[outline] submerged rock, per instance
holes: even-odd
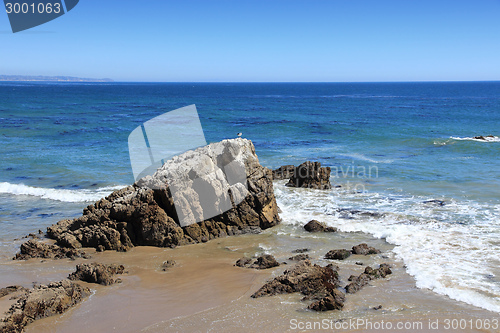
[[[176,262],[173,260],[167,260],[163,262],[161,267],[162,267],[163,272],[164,271],[166,271],[170,268],[176,265]]]
[[[364,286],[369,283],[369,281],[380,278],[384,278],[388,275],[393,273],[392,272],[389,265],[384,263],[380,265],[378,269],[374,269],[368,266],[366,267],[364,272],[357,276],[352,275],[348,280],[352,282],[346,286],[346,292],[351,294],[356,292],[360,290]]]
[[[351,255],[351,252],[345,249],[338,249],[336,250],[332,250],[325,254],[324,258],[326,259],[339,260],[343,260],[347,258]]]
[[[289,260],[298,261],[310,259],[309,255],[307,254],[300,254],[293,256],[289,258]]]
[[[72,220],[63,220],[47,229],[47,236],[57,241],[58,247],[49,247],[41,251],[25,251],[26,243],[21,248],[21,254],[17,258],[41,257],[48,258],[61,256],[60,251],[74,257],[80,247],[93,247],[100,251],[105,250],[125,251],[134,246],[146,246],[173,247],[186,244],[205,242],[218,237],[258,232],[276,225],[280,222],[276,201],[274,196],[271,170],[260,165],[252,142],[245,139],[233,139],[219,142],[184,153],[169,160],[152,176],[147,176],[133,185],[114,192],[107,197],[85,208],[82,216]],[[177,190],[175,203],[168,180],[177,179],[191,185]],[[30,242],[29,247],[41,247]],[[239,179],[241,170],[245,179]],[[223,175],[219,165],[226,171]],[[212,216],[204,220],[200,219],[206,216]],[[212,217],[213,212],[221,213]],[[204,200],[200,201],[201,192]]]
[[[39,319],[63,313],[80,302],[86,297],[90,295],[90,290],[86,288],[67,280],[64,280],[59,282],[51,283],[47,286],[43,285],[37,286],[32,289],[26,291],[11,307],[0,320],[0,332],[11,333],[23,331],[25,326]]]
[[[317,221],[318,220],[310,220],[304,227],[305,230],[309,232],[336,232],[337,228],[327,226],[325,223]]]
[[[362,243],[358,245],[352,247],[352,253],[354,254],[361,255],[365,255],[376,254],[381,253],[381,251],[372,247],[368,246],[366,243]]]
[[[289,181],[285,186],[292,187],[310,188],[317,189],[331,189],[330,176],[331,171],[330,167],[321,167],[321,162],[313,162],[307,161],[295,168],[294,174],[290,177]]]
[[[432,199],[434,200],[429,200],[422,202],[425,204],[433,204],[437,206],[445,206],[446,204],[446,202],[442,200]]]
[[[79,280],[84,281],[90,283],[94,283],[103,285],[107,286],[121,281],[120,279],[115,279],[114,275],[124,273],[124,266],[122,265],[112,264],[106,265],[98,263],[83,263],[76,266],[76,272],[71,273],[68,277],[71,280]]]
[[[319,311],[341,310],[343,308],[345,300],[345,294],[338,290],[334,288],[331,295],[322,298],[312,303],[308,307],[308,309]]]
[[[263,255],[256,258],[258,259],[253,260],[250,258],[244,257],[239,259],[235,264],[235,266],[242,267],[252,268],[257,269],[266,269],[275,267],[279,266],[279,264],[275,258],[271,255]]]
[[[308,252],[311,250],[308,248],[303,248],[299,249],[296,249],[291,252],[293,253],[303,253]]]

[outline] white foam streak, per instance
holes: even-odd
[[[78,190],[62,189],[44,188],[28,186],[23,184],[13,184],[6,182],[0,182],[0,193],[21,196],[32,196],[50,200],[65,202],[89,202],[96,201],[112,193],[113,191],[125,187],[123,186],[112,186],[100,188],[94,190],[84,189]]]

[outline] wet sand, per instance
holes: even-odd
[[[399,322],[417,325],[415,330],[401,330],[401,332],[429,332],[444,331],[445,320],[472,320],[472,326],[464,330],[448,330],[454,332],[494,332],[498,330],[476,329],[476,324],[487,319],[491,321],[500,318],[498,314],[455,301],[427,290],[417,289],[413,278],[406,273],[402,262],[395,259],[391,252],[391,245],[362,233],[302,234],[298,236],[291,226],[282,225],[257,235],[244,235],[213,240],[207,243],[169,249],[138,247],[126,253],[107,251],[103,253],[92,252],[92,261],[124,264],[128,273],[122,276],[122,283],[107,287],[83,283],[93,290],[93,295],[65,314],[36,321],[27,327],[26,332],[158,332],[225,332],[246,331],[250,332],[323,331],[367,332],[371,326],[389,322],[395,327]],[[335,261],[339,266],[342,286],[351,274],[360,274],[367,265],[375,267],[384,262],[390,263],[394,273],[387,278],[373,281],[356,294],[347,294],[344,310],[318,313],[306,309],[309,303],[300,301],[302,296],[298,294],[282,295],[252,299],[251,295],[269,279],[277,275],[294,263],[288,259],[296,248],[311,248],[309,254],[315,263],[325,265],[332,261],[321,259],[328,249],[348,248],[363,242],[382,250],[382,254],[367,256],[354,255],[343,261]],[[17,262],[13,261],[1,263],[0,286],[16,284],[30,287],[32,282],[45,283],[65,278],[84,259]],[[265,252],[272,254],[281,262],[285,261],[289,264],[266,270],[257,270],[232,266],[239,257],[257,255]],[[165,260],[176,260],[176,265],[163,272],[161,265]],[[0,310],[5,310],[14,301],[5,297],[0,300]],[[441,324],[438,330],[429,328],[437,319]],[[381,310],[372,309],[381,305]],[[360,325],[352,326],[353,321]]]

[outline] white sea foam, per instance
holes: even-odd
[[[500,313],[500,273],[498,269],[498,253],[500,253],[500,210],[498,206],[473,202],[460,202],[453,200],[446,200],[446,204],[442,206],[423,203],[432,198],[396,196],[391,197],[376,193],[341,193],[324,191],[288,189],[281,184],[275,184],[275,191],[278,203],[282,211],[283,223],[302,225],[313,217],[346,232],[362,231],[395,245],[394,254],[405,262],[408,273],[415,278],[417,287],[429,289],[454,299]],[[374,217],[355,215],[345,218],[345,212],[339,212],[337,208],[344,208],[383,213],[383,216]]]
[[[44,188],[28,186],[23,184],[13,184],[6,182],[0,182],[0,193],[22,196],[32,196],[52,200],[66,202],[85,202],[96,201],[112,193],[113,191],[125,187],[123,186],[111,186],[99,188],[93,190],[87,189],[74,190],[68,189],[62,189]]]
[[[484,139],[480,139],[473,137],[453,137],[452,135],[451,139],[462,141],[467,141],[486,142],[500,142],[500,137],[496,136],[485,136]]]

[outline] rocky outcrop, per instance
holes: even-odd
[[[255,298],[266,296],[281,294],[299,292],[305,295],[304,299],[324,300],[319,304],[313,307],[319,310],[326,309],[328,301],[324,298],[333,297],[335,303],[339,303],[335,306],[342,309],[343,302],[339,296],[340,291],[337,290],[339,283],[338,273],[331,265],[323,267],[312,263],[308,260],[303,260],[292,268],[286,271],[281,275],[268,282],[250,297]]]
[[[323,311],[340,310],[343,308],[345,300],[345,294],[335,288],[330,295],[322,298],[312,303],[308,307],[309,309],[317,311]]]
[[[84,281],[90,283],[94,283],[103,285],[107,286],[121,281],[120,279],[116,279],[113,277],[117,274],[124,274],[124,266],[122,265],[112,264],[106,265],[98,263],[84,263],[76,265],[76,271],[70,274],[68,277],[71,280],[79,280]]]
[[[352,247],[352,253],[354,254],[361,255],[365,255],[376,254],[381,253],[381,251],[373,247],[368,246],[366,243],[362,243],[358,245]]]
[[[326,224],[322,222],[320,222],[316,220],[310,220],[305,226],[304,224],[304,229],[309,232],[336,232],[337,228],[326,226]]]
[[[308,188],[317,189],[331,189],[330,176],[331,171],[330,167],[321,167],[321,162],[313,162],[307,161],[296,167],[294,172],[285,186],[292,187]]]
[[[0,320],[0,333],[7,333],[22,332],[24,327],[35,320],[63,313],[80,302],[90,294],[90,290],[72,282],[64,279],[63,281],[52,283],[46,286],[44,285],[37,286],[25,292]]]
[[[83,251],[51,244],[48,244],[37,240],[31,239],[21,245],[20,249],[20,253],[16,254],[14,259],[21,260],[25,260],[31,258],[59,259],[63,258],[67,258],[74,259],[78,257],[89,258]]]
[[[477,136],[473,137],[473,139],[487,141],[488,139],[492,139],[496,138],[496,137],[492,135],[489,135],[485,136]]]
[[[218,237],[258,231],[277,225],[280,221],[272,184],[272,171],[260,165],[251,141],[244,139],[233,139],[211,144],[179,155],[166,162],[154,175],[145,177],[133,185],[114,192],[107,197],[85,208],[82,216],[72,220],[63,220],[47,229],[48,237],[56,240],[58,248],[52,248],[53,252],[70,251],[84,247],[93,247],[100,251],[105,250],[125,251],[134,246],[176,247],[180,245],[204,242]],[[22,250],[18,259],[26,259],[32,252]],[[48,252],[44,257],[52,257]]]
[[[245,257],[238,259],[234,266],[251,268],[258,269],[266,269],[275,267],[279,266],[279,264],[275,258],[271,255],[263,255],[261,256],[260,256],[254,260],[250,258]]]
[[[296,168],[294,165],[284,165],[286,166],[281,166],[280,168],[273,170],[273,179],[276,180],[288,180],[294,175]]]
[[[385,278],[387,275],[392,274],[389,264],[381,264],[378,269],[374,269],[368,266],[366,267],[364,272],[357,276],[352,275],[348,280],[352,282],[346,286],[346,292],[351,294],[359,291],[362,287],[366,285],[372,280],[381,278]]]
[[[298,261],[310,259],[309,255],[307,254],[299,254],[291,257],[289,257],[289,260],[296,261]]]
[[[338,260],[343,260],[347,258],[351,255],[351,252],[345,249],[338,249],[336,250],[332,250],[327,253],[324,257],[325,259]]]

